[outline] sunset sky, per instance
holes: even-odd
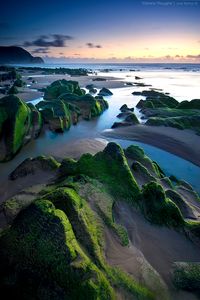
[[[95,62],[97,61],[108,62],[200,62],[200,1],[163,1],[106,0],[92,1],[76,0],[72,1],[66,0],[48,1],[44,0],[26,1],[11,1],[7,0],[1,6],[0,35],[0,45],[19,45],[29,51],[35,56],[42,56],[46,61],[73,62]]]

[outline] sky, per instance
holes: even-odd
[[[173,1],[107,0],[46,0],[24,1],[8,0],[1,3],[0,20],[0,45],[17,45],[22,47],[30,52],[35,56],[42,56],[46,62],[176,62],[183,62],[200,63],[200,0],[191,0],[185,1],[177,0]]]

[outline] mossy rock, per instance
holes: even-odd
[[[80,247],[77,241],[68,218],[61,210],[55,209],[54,205],[49,201],[45,200],[38,200],[27,208],[20,212],[9,230],[4,233],[0,239],[0,260],[1,266],[0,279],[0,289],[9,298],[18,296],[22,299],[114,299],[113,291],[108,281],[104,275],[91,261],[84,253]]]
[[[74,159],[66,158],[62,160],[59,170],[59,174],[61,177],[64,176],[73,176],[77,174],[77,163]]]
[[[92,178],[96,178],[101,182],[105,184],[112,194],[117,198],[122,197],[128,202],[137,203],[138,198],[140,194],[139,188],[131,172],[126,159],[123,151],[121,147],[117,144],[111,142],[104,148],[103,152],[99,152],[93,156],[89,154],[84,154],[77,163],[78,165],[78,170],[80,174],[84,174]]]
[[[143,211],[146,218],[151,222],[160,225],[165,225],[171,227],[183,227],[185,223],[182,215],[179,209],[175,203],[167,198],[165,193],[161,185],[155,182],[151,182],[143,186],[143,192],[142,190],[143,198]]]
[[[130,115],[125,118],[125,122],[128,122],[132,124],[132,125],[136,125],[140,123],[138,119],[134,113],[131,113]]]
[[[54,204],[56,208],[62,210],[68,217],[73,229],[77,239],[83,246],[93,258],[93,259],[97,264],[101,265],[103,264],[101,254],[102,233],[98,232],[94,214],[84,199],[82,199],[76,191],[72,188],[58,188],[49,193],[43,195],[44,199],[47,198]],[[97,238],[100,236],[101,240]]]
[[[163,126],[172,127],[183,130],[184,129],[186,129],[199,130],[200,126],[200,116],[198,115],[191,115],[193,116],[188,116],[170,117],[166,118],[158,117],[150,117],[145,124],[147,125],[154,126]]]
[[[15,85],[11,85],[13,86],[8,90],[8,94],[11,95],[18,94],[19,92],[16,86]]]
[[[99,116],[102,112],[108,108],[108,102],[102,98],[98,97],[93,97],[92,95],[88,94],[80,96],[73,94],[65,93],[67,94],[62,94],[59,99],[68,104],[69,105],[74,105],[79,108],[80,113],[84,119],[90,120],[93,117]]]
[[[2,144],[3,145],[2,150],[0,154],[0,161],[9,160],[17,153],[24,143],[25,138],[29,131],[31,127],[31,111],[29,107],[22,100],[16,96],[10,95],[0,99],[0,128]]]
[[[56,99],[63,94],[68,93],[74,94],[80,96],[84,94],[82,90],[80,88],[78,82],[69,80],[69,81],[62,79],[63,80],[58,80],[53,82],[51,85],[46,88],[44,95],[44,99],[49,100],[54,100]]]
[[[136,161],[135,160],[132,164],[131,168],[134,175],[134,178],[135,176],[137,181],[137,176],[141,177],[142,181],[145,181],[143,182],[147,183],[151,181],[156,181],[156,178],[151,175],[146,167],[141,164],[140,162]]]
[[[163,107],[176,108],[179,103],[177,100],[170,96],[160,92],[153,90],[146,90],[148,91],[138,92],[137,95],[145,96],[146,98],[146,100],[140,100],[140,105],[138,102],[137,107],[140,108],[144,107],[148,104],[145,104],[150,101],[151,102],[150,106],[157,107]],[[136,95],[135,92],[134,95]]]
[[[145,154],[144,150],[140,147],[136,145],[131,145],[124,150],[125,156],[130,159],[140,162],[143,166],[147,168],[148,172],[152,175],[159,178],[163,177],[162,175],[162,171],[159,166],[148,157]]]
[[[167,190],[166,192],[166,196],[174,202],[179,208],[184,218],[196,219],[191,206],[184,200],[184,198],[175,191],[171,190]]]
[[[173,266],[173,281],[175,285],[178,289],[181,289],[193,292],[200,292],[200,263],[198,262],[175,262]]]
[[[181,102],[177,105],[177,109],[200,109],[200,99],[194,99],[190,101],[183,101]]]
[[[35,139],[36,138],[39,136],[42,129],[43,123],[41,112],[31,103],[26,104],[28,105],[28,106],[31,110],[31,122],[32,130],[30,134],[31,134],[31,137]]]
[[[14,81],[14,86],[18,87],[22,87],[26,84],[25,83],[22,79],[18,78]]]
[[[60,101],[42,101],[40,102],[36,105],[38,109],[40,109],[41,114],[44,121],[46,123],[49,125],[49,129],[56,132],[64,132],[64,131],[69,129],[71,125],[71,116],[68,104],[64,103],[65,102],[58,100]]]
[[[35,158],[28,158],[23,161],[10,175],[9,178],[12,180],[14,180],[20,177],[24,177],[30,174],[34,174],[38,171],[42,170],[43,171],[54,171],[59,168],[60,165],[53,157],[49,156],[50,157],[43,156],[39,156]]]

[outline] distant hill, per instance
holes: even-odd
[[[33,57],[29,52],[24,49],[20,47],[14,46],[0,46],[0,63],[7,64],[16,64],[21,63],[25,64],[40,63],[44,63],[43,59],[40,57]]]

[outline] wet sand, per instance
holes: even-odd
[[[125,139],[142,142],[159,148],[169,152],[189,161],[198,166],[200,166],[200,155],[199,157],[200,149],[200,137],[193,132],[188,130],[180,130],[175,128],[159,126],[160,127],[153,126],[139,125],[131,126],[105,131],[102,136],[118,139]]]
[[[23,72],[22,76],[22,80],[27,84],[31,86],[27,87],[19,88],[18,87],[19,93],[16,95],[26,102],[29,101],[34,100],[38,98],[43,96],[43,92],[39,91],[43,88],[44,88],[49,85],[53,82],[57,80],[65,79],[68,80],[78,81],[81,88],[85,88],[85,86],[89,84],[93,84],[95,88],[100,89],[104,87],[107,88],[117,88],[128,87],[123,80],[123,77],[122,79],[116,78],[112,76],[103,76],[105,77],[93,75],[85,76],[74,76],[54,74],[48,75],[44,75],[38,72],[37,73],[33,73]],[[100,77],[106,79],[105,81],[93,81],[93,79],[100,78]],[[5,81],[4,84],[13,84],[13,81]],[[31,79],[35,81],[35,83],[31,83],[33,82],[27,78],[31,77],[33,78]],[[0,93],[0,98],[4,97],[5,95]]]
[[[125,252],[121,252],[121,248],[119,246],[116,254],[116,244],[114,248],[107,238],[107,240],[110,246],[107,249],[107,256],[111,265],[120,266],[129,273],[135,273],[135,269],[134,265],[130,264],[131,259],[131,248],[135,248],[144,255],[143,259],[148,261],[148,262],[161,276],[161,277],[168,286],[170,291],[171,297],[170,299],[188,300],[197,299],[196,296],[190,293],[182,291],[177,291],[173,286],[171,276],[172,264],[176,261],[200,261],[200,256],[199,247],[186,238],[184,235],[171,229],[153,225],[146,221],[142,214],[129,206],[129,205],[123,202],[117,202],[114,207],[114,215],[116,222],[122,224],[127,229],[130,240],[130,247]]]
[[[0,203],[8,199],[17,193],[28,187],[33,186],[40,183],[47,183],[55,177],[55,172],[46,172],[39,170],[33,175],[30,175],[13,181],[6,178],[1,182],[0,189]],[[56,148],[54,152],[54,157],[59,161],[66,157],[75,159],[79,159],[81,155],[85,153],[89,153],[93,155],[100,151],[104,149],[107,143],[105,140],[89,139],[82,139],[73,142],[65,147]]]

